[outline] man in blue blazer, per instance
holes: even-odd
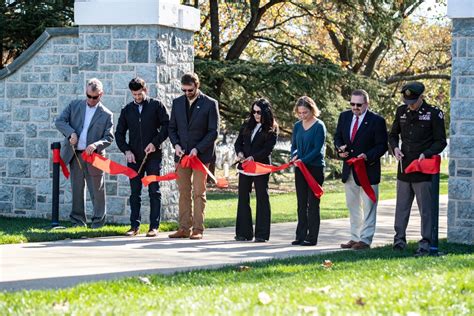
[[[182,155],[197,156],[206,167],[215,157],[215,144],[218,134],[219,119],[218,102],[202,93],[199,89],[200,84],[198,76],[194,73],[189,73],[182,76],[181,85],[184,95],[173,100],[169,130],[169,138],[175,150],[175,159],[177,163]],[[177,166],[178,177],[177,181],[179,193],[179,230],[168,237],[172,238],[181,238],[202,239],[204,227],[203,225],[206,201],[206,176],[202,172]],[[192,208],[192,199],[194,203]]]
[[[352,91],[350,103],[351,109],[340,114],[334,139],[334,144],[340,158],[344,160],[343,167],[342,180],[345,185],[346,203],[350,213],[351,239],[348,243],[341,244],[341,248],[351,248],[355,250],[369,249],[375,232],[376,216],[376,210],[378,198],[378,186],[381,176],[381,169],[380,158],[387,150],[388,137],[385,119],[368,109],[369,105],[369,96],[366,91],[361,89]],[[368,179],[375,193],[377,200],[374,204],[364,191],[352,166],[347,164],[347,160],[356,157],[364,157]]]

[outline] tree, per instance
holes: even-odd
[[[47,27],[55,27],[68,26],[72,24],[73,14],[74,0],[38,1],[24,0],[26,1],[2,1],[0,5],[0,44],[1,50],[0,69],[17,57],[35,41]]]

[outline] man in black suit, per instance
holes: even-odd
[[[388,139],[385,119],[369,110],[369,94],[364,90],[353,90],[351,97],[351,110],[345,111],[340,114],[334,139],[334,143],[340,158],[344,158],[342,180],[345,184],[346,203],[350,212],[351,234],[351,241],[341,244],[341,248],[351,248],[355,250],[369,249],[375,232],[377,202],[373,202],[364,191],[352,166],[348,165],[347,160],[355,157],[364,158],[368,179],[375,193],[376,199],[378,201],[378,186],[381,176],[380,158],[387,150],[387,143]]]
[[[169,130],[169,138],[175,149],[175,161],[179,163],[179,158],[184,155],[197,156],[206,167],[215,157],[215,144],[218,134],[219,119],[218,102],[202,93],[199,89],[200,82],[198,76],[193,73],[186,73],[181,79],[183,95],[173,100]],[[178,165],[177,169],[178,177],[177,181],[179,192],[179,230],[168,237],[173,238],[181,238],[202,239],[204,227],[203,227],[206,199],[206,175],[199,171],[194,171],[189,168],[182,168]],[[192,199],[194,203],[194,209],[192,205]]]

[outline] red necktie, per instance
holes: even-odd
[[[351,136],[351,142],[353,142],[358,129],[358,122],[359,118],[360,117],[356,116],[356,120],[354,125],[352,129]]]

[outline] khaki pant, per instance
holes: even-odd
[[[179,165],[177,170],[178,176],[177,182],[179,191],[179,227],[180,229],[197,231],[202,233],[204,229],[203,222],[204,222],[206,199],[206,182],[207,174],[205,174],[200,171],[196,171],[190,168],[183,168]],[[192,207],[192,199],[194,203],[194,207]]]

